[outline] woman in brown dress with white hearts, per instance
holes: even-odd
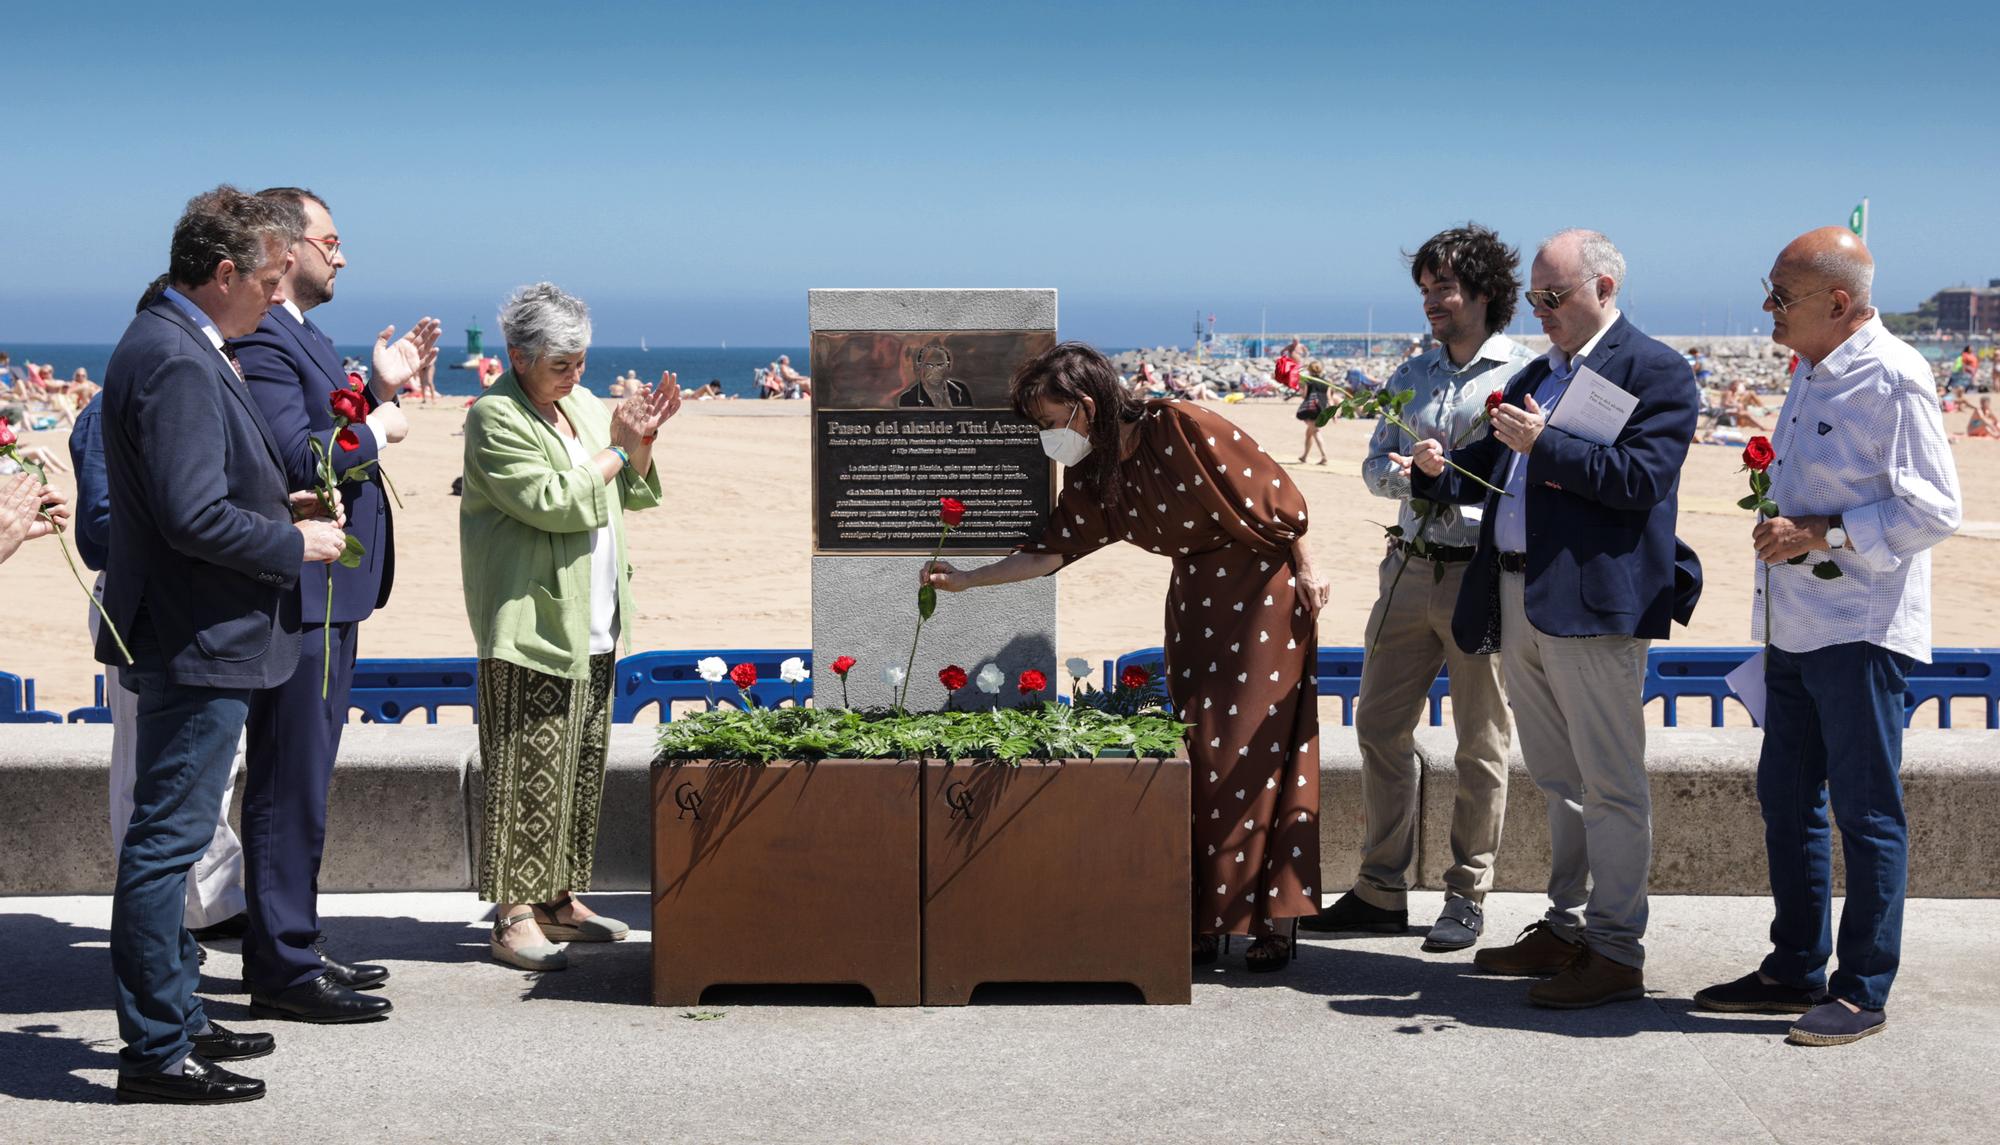
[[[927,575],[938,590],[953,591],[1043,576],[1120,539],[1172,559],[1164,644],[1169,700],[1189,725],[1188,748],[1192,771],[1195,960],[1213,961],[1221,934],[1253,935],[1245,960],[1252,970],[1279,970],[1291,959],[1290,927],[1277,924],[1318,910],[1318,756],[1315,676],[1316,614],[1329,595],[1302,543],[1308,511],[1303,497],[1276,461],[1227,419],[1186,401],[1131,399],[1107,358],[1082,343],[1063,343],[1023,365],[1011,383],[1015,409],[1043,427],[1044,448],[1066,469],[1064,488],[1042,539],[989,566],[964,571],[939,561]]]

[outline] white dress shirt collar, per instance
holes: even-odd
[[[1872,316],[1819,363],[1806,363],[1808,380],[1817,375],[1840,376],[1846,374],[1856,361],[1870,349],[1878,335],[1886,330],[1878,314]]]
[[[214,323],[201,308],[172,286],[165,288],[164,296],[186,315],[207,337],[215,350],[222,351],[225,341]]]
[[[1584,344],[1573,358],[1563,353],[1558,346],[1551,345],[1548,355],[1553,371],[1559,376],[1567,377],[1573,370],[1575,363],[1588,358],[1611,328],[1615,325],[1621,316],[1621,311],[1613,307],[1605,325]]]
[[[302,311],[293,300],[287,298],[282,301],[283,308],[302,328],[305,324],[305,318]]]

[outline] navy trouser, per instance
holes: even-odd
[[[1911,658],[1858,641],[1797,654],[1772,646],[1767,656],[1765,734],[1756,783],[1763,815],[1775,913],[1770,933],[1773,948],[1760,969],[1771,978],[1793,987],[1827,988],[1830,994],[1868,1010],[1883,1009],[1899,963],[1907,865],[1907,834],[1900,779],[1905,709],[1905,677]],[[1831,927],[1831,833],[1828,821],[1829,796],[1842,839],[1847,886],[1837,946],[1838,966],[1829,981],[1826,967],[1836,950]]]
[[[142,1074],[166,1071],[192,1051],[191,1036],[207,1029],[209,1023],[195,994],[200,975],[197,944],[183,927],[187,872],[210,846],[248,708],[249,691],[172,684],[143,620],[129,633],[136,663],[122,670],[123,682],[137,694],[135,775],[132,818],[120,846],[109,943],[117,989],[121,1073]]]
[[[356,652],[356,624],[305,625],[298,668],[284,685],[254,693],[250,698],[241,827],[249,930],[244,942],[244,981],[254,992],[271,993],[308,981],[324,972],[313,946],[320,932],[317,910],[318,878],[324,845],[327,799],[347,709]],[[326,674],[326,697],[321,696],[327,634],[331,636],[331,672]]]

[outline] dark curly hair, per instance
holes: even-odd
[[[1420,284],[1420,275],[1427,270],[1437,278],[1449,274],[1458,280],[1467,297],[1480,296],[1487,301],[1486,327],[1489,334],[1502,331],[1512,322],[1520,289],[1518,250],[1503,243],[1495,231],[1470,222],[1463,226],[1447,229],[1426,240],[1414,254],[1405,253],[1413,282]]]
[[[1083,397],[1091,398],[1096,409],[1087,431],[1093,447],[1089,457],[1065,474],[1065,484],[1080,481],[1106,508],[1117,506],[1122,499],[1117,479],[1120,459],[1121,425],[1138,421],[1145,411],[1123,384],[1117,370],[1101,352],[1080,341],[1063,342],[1021,364],[1012,377],[1010,391],[1013,408],[1021,417],[1032,420],[1031,403],[1043,398],[1080,407]]]

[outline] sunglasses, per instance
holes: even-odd
[[[1524,292],[1524,297],[1531,307],[1550,310],[1557,309],[1567,297],[1582,287],[1596,280],[1597,276],[1590,276],[1571,287],[1560,290],[1542,289],[1529,289]]]
[[[1787,299],[1781,296],[1777,287],[1773,286],[1767,278],[1760,277],[1760,283],[1764,289],[1766,301],[1771,308],[1778,313],[1783,314],[1791,307],[1805,300],[1839,288],[1832,286],[1792,299]]]

